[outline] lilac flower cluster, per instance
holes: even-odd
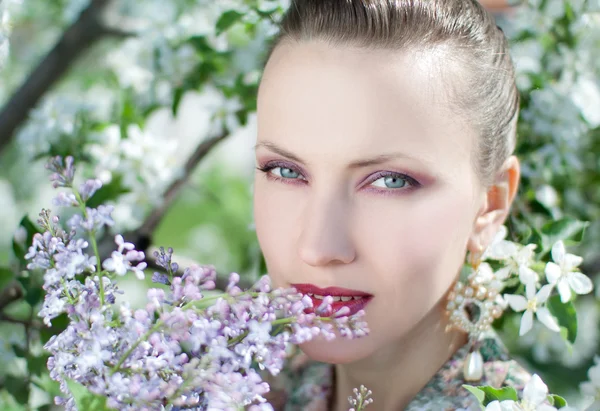
[[[106,397],[108,407],[122,410],[195,409],[237,410],[246,406],[255,411],[272,409],[262,396],[270,390],[260,373],[266,371],[275,375],[283,368],[288,344],[304,342],[318,336],[330,339],[339,334],[348,338],[364,336],[368,329],[362,319],[363,311],[348,318],[347,312],[332,313],[330,296],[311,313],[311,299],[298,293],[293,289],[272,289],[269,278],[265,275],[249,291],[238,288],[239,274],[231,274],[226,292],[215,292],[216,273],[213,267],[194,265],[186,269],[181,277],[174,275],[180,267],[171,260],[173,250],[156,252],[157,261],[167,274],[154,273],[153,278],[161,287],[147,290],[147,303],[143,309],[132,310],[127,302],[116,304],[117,286],[113,278],[132,272],[140,279],[144,276],[144,254],[117,234],[115,240],[117,249],[101,263],[94,234],[110,223],[110,210],[86,208],[86,202],[102,185],[96,180],[90,180],[68,194],[59,195],[59,204],[79,207],[83,215],[69,220],[69,234],[61,228],[59,219],[44,210],[39,221],[46,233],[36,235],[27,255],[29,269],[44,270],[45,302],[39,314],[47,325],[58,315],[66,313],[70,321],[65,331],[52,337],[44,347],[51,355],[48,364],[51,378],[59,381],[64,397],[56,397],[55,402],[69,410],[77,410],[76,404],[67,382],[71,380],[83,385],[91,392]],[[74,171],[73,160],[56,158],[49,165],[55,187],[73,188]],[[89,242],[76,236],[81,229],[89,238]],[[94,255],[86,254],[91,245]]]

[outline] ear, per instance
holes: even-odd
[[[489,246],[500,227],[505,222],[518,189],[520,177],[520,165],[516,156],[510,156],[505,162],[496,177],[492,185],[488,188],[481,206],[475,219],[473,231],[467,245],[468,250],[473,253],[480,253]]]

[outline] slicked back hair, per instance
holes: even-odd
[[[280,31],[273,44],[271,52],[280,44],[313,41],[324,41],[334,46],[347,46],[367,49],[412,52],[440,50],[438,71],[441,75],[449,67],[458,67],[459,76],[444,76],[443,83],[453,90],[452,109],[461,114],[479,133],[474,166],[483,184],[489,186],[507,158],[513,153],[516,142],[516,125],[519,108],[519,96],[515,83],[515,76],[506,38],[492,16],[475,0],[292,0],[291,4],[280,23]]]

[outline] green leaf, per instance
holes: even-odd
[[[205,36],[193,36],[188,39],[188,41],[196,50],[198,52],[202,54],[207,54],[214,53],[215,50],[211,47],[207,40]]]
[[[530,227],[531,231],[531,233],[529,237],[526,242],[528,244],[534,244],[537,246],[537,250],[542,250],[544,247],[543,241],[543,237],[542,233],[534,227]]]
[[[25,379],[21,377],[7,376],[6,375],[3,385],[6,390],[14,397],[16,401],[22,404],[27,404],[29,400],[29,396],[30,390],[29,385]]]
[[[6,286],[12,282],[15,276],[12,270],[6,267],[0,267],[0,291],[4,289]]]
[[[51,320],[51,327],[44,327],[40,329],[40,339],[43,344],[45,344],[49,341],[52,336],[60,334],[64,330],[66,329],[70,321],[67,315],[63,313]]]
[[[461,385],[476,397],[479,403],[482,404],[485,399],[485,392],[480,389],[480,387],[478,387],[466,384]]]
[[[121,102],[122,106],[120,112],[120,123],[121,139],[128,138],[127,130],[129,125],[137,125],[142,127],[144,123],[144,116],[139,112],[139,108],[133,94],[134,94],[131,88],[123,91],[121,98]]]
[[[515,389],[511,387],[506,387],[499,389],[489,386],[479,387],[485,394],[484,406],[489,404],[489,403],[496,400],[500,401],[509,400],[517,401],[518,397],[517,393]]]
[[[272,9],[268,10],[261,10],[261,9],[257,7],[253,7],[253,11],[263,18],[269,18],[274,14],[279,11],[279,7],[276,7]]]
[[[54,396],[61,395],[60,384],[49,376],[49,373],[46,372],[38,376],[36,375],[32,376],[32,383],[44,392],[48,394],[51,398]]]
[[[216,24],[216,35],[220,35],[220,34],[228,29],[236,23],[244,14],[240,13],[235,10],[229,10],[221,15]]]
[[[565,328],[567,332],[567,339],[570,343],[574,343],[577,335],[577,319],[576,310],[573,302],[562,303],[559,295],[554,295],[548,299],[547,304],[549,311],[550,309],[551,314],[555,316],[560,326]]]
[[[16,344],[12,344],[13,351],[17,357],[24,358],[26,358],[28,353],[25,349],[21,348],[20,346]]]
[[[511,387],[506,387],[499,389],[495,388],[491,386],[481,386],[477,387],[468,385],[464,385],[462,386],[468,390],[477,397],[481,405],[486,406],[493,401],[499,401],[510,400],[517,401],[518,397],[517,393],[515,389]]]
[[[79,410],[88,410],[103,411],[110,410],[106,404],[106,397],[90,392],[86,387],[70,379],[66,379],[66,383],[74,398],[76,405]]]
[[[543,242],[542,246],[544,254],[550,251],[553,245],[559,241],[572,240],[576,242],[582,241],[585,230],[589,223],[589,222],[582,221],[571,218],[566,218],[556,221],[550,221],[543,226],[541,230]]]
[[[37,304],[42,301],[44,293],[42,286],[41,280],[31,274],[27,276],[20,276],[16,279],[21,283],[25,293],[25,301],[32,307],[36,307]]]
[[[32,242],[34,234],[40,232],[39,228],[31,221],[26,214],[20,221],[19,226],[25,229],[26,233],[26,238],[24,244],[17,243],[14,239],[12,243],[14,255],[18,260],[23,268],[27,267],[24,257],[27,253],[28,247]]]
[[[40,356],[28,355],[27,360],[27,367],[30,375],[40,375],[43,373],[48,371],[47,366],[48,356]]]
[[[26,359],[27,366],[28,370],[31,375],[40,375],[44,372],[47,372],[47,365],[48,355],[36,356],[27,351],[16,344],[12,344],[13,351],[17,357]]]
[[[558,395],[554,394],[550,394],[548,397],[548,401],[549,401],[551,405],[558,409],[562,408],[567,406],[567,401],[562,397]]]
[[[0,389],[0,409],[3,411],[30,411],[30,407],[17,403],[16,399],[6,390]]]
[[[171,108],[171,109],[173,116],[176,116],[179,108],[180,103],[184,94],[186,90],[186,88],[182,87],[178,87],[174,89],[173,98],[173,102]]]

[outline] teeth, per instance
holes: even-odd
[[[345,302],[353,300],[357,300],[363,298],[360,296],[332,296],[333,300],[333,302],[338,302],[340,301]],[[319,300],[323,300],[325,296],[308,293],[306,295]]]

